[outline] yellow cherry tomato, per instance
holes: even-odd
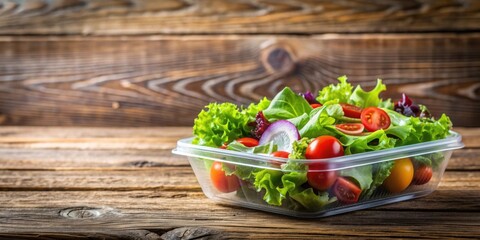
[[[383,183],[383,185],[386,189],[392,193],[398,193],[404,190],[409,186],[412,181],[414,174],[414,168],[412,162],[409,158],[400,159],[395,161],[393,168],[391,169],[391,173],[389,177],[387,177]]]

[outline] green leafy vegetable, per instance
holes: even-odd
[[[282,119],[290,119],[298,117],[304,114],[304,113],[308,114],[312,109],[308,102],[301,96],[295,94],[290,88],[286,87],[280,92],[276,95],[270,104],[268,108],[263,111],[264,116],[271,122]]]
[[[248,123],[249,122],[251,122],[255,121],[256,116],[259,111],[261,111],[265,110],[269,106],[271,102],[265,96],[264,98],[260,100],[258,104],[251,103],[247,108],[242,109],[242,114],[246,114],[249,119]]]
[[[363,166],[346,169],[341,171],[340,175],[346,177],[348,177],[354,180],[361,189],[362,191],[367,189],[371,187],[370,186],[373,180],[372,179],[372,166],[370,165],[365,165],[367,166]]]
[[[382,99],[378,97],[381,92],[386,90],[386,85],[382,83],[382,79],[377,79],[377,83],[374,89],[368,92],[366,92],[362,89],[360,85],[357,85],[357,86],[353,92],[350,97],[349,102],[350,103],[363,108],[364,108],[372,106],[378,107],[382,101]]]
[[[339,104],[333,104],[331,105],[325,105],[319,108],[317,108],[310,112],[309,119],[307,123],[299,129],[300,136],[309,138],[313,138],[322,135],[327,135],[331,134],[331,131],[324,127],[334,125],[337,118],[339,119],[343,117],[344,114],[342,108]]]
[[[304,190],[303,191],[290,194],[290,197],[302,205],[305,209],[314,211],[320,209],[326,205],[330,203],[337,201],[336,197],[330,198],[328,194],[328,192],[320,192],[317,194],[314,192],[312,188],[309,188]]]
[[[202,110],[194,121],[193,134],[194,132],[195,137],[192,143],[194,144],[215,147],[221,146],[224,143],[228,143],[243,136],[246,136],[250,130],[248,124],[249,119],[247,115],[241,113],[236,105],[231,103],[211,103]]]
[[[234,141],[227,145],[227,150],[231,150],[241,152],[253,153],[257,154],[261,153],[266,154],[270,154],[276,151],[277,151],[277,145],[273,143],[275,142],[270,142],[266,144],[253,147],[247,147],[240,143],[236,141]]]
[[[365,191],[363,195],[364,197],[368,197],[372,196],[374,192],[379,186],[383,184],[384,180],[389,176],[394,165],[394,161],[387,161],[385,162],[381,162],[373,165],[372,169],[373,171],[373,180],[371,184],[369,189]]]
[[[331,84],[325,87],[320,91],[319,92],[318,97],[316,98],[318,102],[324,104],[329,101],[333,100],[337,100],[341,103],[347,103],[350,98],[351,93],[353,88],[351,84],[347,82],[347,78],[346,76],[342,76],[338,78],[338,79],[340,83],[336,84],[337,85]]]
[[[290,159],[305,159],[305,153],[308,146],[312,140],[312,139],[307,138],[303,138],[299,140],[294,142],[293,145],[293,149],[289,156]]]

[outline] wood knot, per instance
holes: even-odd
[[[294,55],[291,50],[288,46],[283,46],[275,44],[276,45],[271,45],[267,47],[263,50],[261,58],[264,65],[268,71],[273,72],[288,72],[292,71],[295,67],[295,60]]]
[[[226,236],[217,230],[209,228],[201,227],[180,227],[182,228],[177,228],[172,230],[165,233],[160,237],[163,239],[226,239]]]
[[[80,207],[74,207],[72,208],[68,208],[61,210],[60,209],[59,215],[66,218],[75,219],[89,219],[98,218],[108,213],[112,213],[114,209],[108,208],[100,208]]]

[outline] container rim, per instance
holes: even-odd
[[[358,166],[393,160],[404,157],[408,157],[432,153],[434,152],[451,150],[463,148],[462,138],[460,134],[450,130],[450,135],[443,139],[408,145],[399,147],[355,154],[332,158],[324,159],[288,159],[275,157],[267,155],[240,152],[229,150],[191,144],[194,137],[185,138],[177,141],[177,147],[171,151],[174,154],[193,157],[206,157],[198,153],[216,153],[226,157],[230,157],[246,159],[261,163],[267,163],[273,160],[282,164],[288,161],[295,163],[303,164],[307,163],[312,164],[320,162],[324,163],[328,161],[328,163],[334,164],[338,167],[350,167],[353,165]],[[196,152],[186,151],[189,150],[196,150]]]

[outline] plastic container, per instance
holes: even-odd
[[[218,190],[212,183],[210,174],[213,161],[219,162],[231,169],[239,168],[258,172],[262,170],[278,177],[293,172],[289,170],[282,170],[281,165],[286,163],[287,159],[255,154],[231,151],[218,148],[205,147],[191,144],[192,137],[177,141],[177,148],[173,150],[174,154],[187,156],[197,178],[205,195],[218,202],[271,212],[298,217],[315,218],[338,214],[421,197],[429,194],[436,189],[442,177],[453,150],[464,146],[458,133],[451,131],[450,135],[445,139],[427,142],[378,151],[362,153],[334,158],[317,160],[289,160],[296,163],[310,166],[320,162],[329,166],[327,170],[317,170],[317,172],[334,172],[338,175],[354,171],[359,171],[371,169],[372,177],[375,178],[376,169],[390,161],[396,161],[400,159],[408,158],[416,166],[419,160],[431,159],[432,165],[432,178],[425,184],[417,185],[412,182],[402,191],[393,193],[381,185],[376,188],[363,190],[357,202],[353,203],[342,202],[336,197],[334,189],[337,182],[323,195],[328,194],[328,199],[333,202],[323,205],[315,205],[315,202],[299,202],[287,194],[280,206],[268,204],[263,198],[265,194],[265,189],[256,190],[251,181],[235,178],[238,182],[236,191],[226,193]],[[302,190],[310,188],[309,184],[302,184]],[[306,174],[305,170],[294,170],[300,174]]]

